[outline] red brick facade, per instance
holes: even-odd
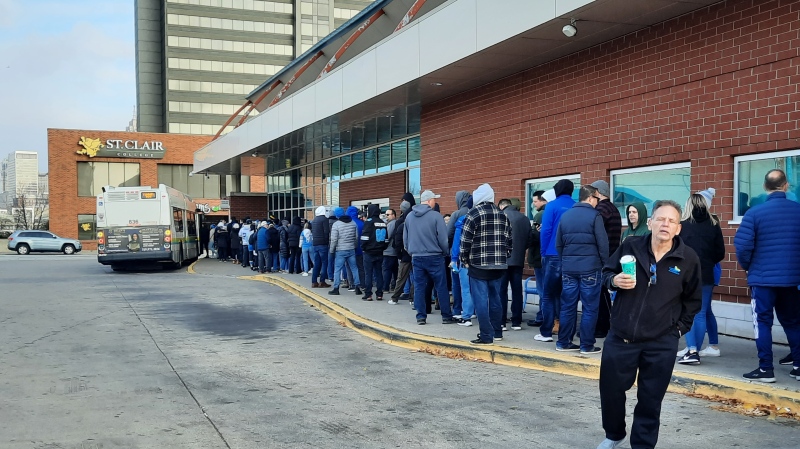
[[[729,0],[656,25],[451,98],[424,106],[422,121],[422,184],[451,199],[457,189],[472,189],[482,182],[491,182],[497,197],[524,197],[524,180],[581,172],[583,183],[609,178],[609,170],[678,162],[691,162],[692,191],[716,187],[713,211],[720,216],[727,245],[722,285],[715,290],[725,301],[749,302],[744,274],[737,266],[732,240],[737,227],[728,223],[733,217],[733,156],[800,148],[800,91],[800,3],[795,1]],[[452,162],[451,154],[459,154],[458,164]]]
[[[96,214],[95,197],[78,197],[77,162],[121,162],[138,163],[140,167],[140,185],[158,186],[157,171],[157,164],[192,164],[194,152],[210,141],[211,136],[196,136],[192,135],[133,133],[110,131],[48,129],[48,165],[50,189],[50,229],[59,236],[78,238],[78,214]],[[81,137],[98,138],[104,142],[109,139],[148,141],[161,141],[165,150],[164,159],[110,158],[97,157],[91,158],[76,153],[82,148],[78,143]],[[218,206],[221,200],[196,198],[196,203],[206,203],[212,206]],[[95,241],[83,241],[84,248],[94,250],[96,246]],[[227,210],[222,216],[227,216]]]
[[[365,178],[349,181],[344,181],[340,183],[339,199],[339,206],[346,208],[353,201],[388,197],[390,200],[390,207],[399,212],[399,208],[402,197],[406,190],[406,172],[402,171],[381,176]]]
[[[230,216],[242,220],[249,216],[252,220],[268,218],[268,204],[266,194],[256,195],[245,194],[232,194],[230,197]]]

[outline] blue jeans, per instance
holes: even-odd
[[[383,260],[383,264],[382,271],[384,283],[383,284],[383,291],[390,291],[391,283],[392,279],[396,279],[398,274],[398,256],[388,256],[384,255]]]
[[[331,279],[332,280],[334,279],[335,263],[335,253],[329,253],[328,259],[327,272],[327,279]]]
[[[582,305],[582,317],[580,327],[580,344],[581,350],[589,350],[593,348],[596,341],[594,337],[595,326],[597,321],[602,282],[600,271],[586,273],[562,273],[562,281],[563,289],[561,297],[560,329],[558,335],[557,347],[565,349],[572,341],[576,331],[577,309],[579,298]]]
[[[312,283],[324,283],[328,272],[327,266],[328,258],[328,245],[314,245],[312,248],[312,252],[314,260],[314,265],[312,273]]]
[[[334,288],[338,289],[341,282],[341,275],[345,262],[353,272],[354,278],[354,285],[359,285],[360,281],[358,277],[358,271],[356,265],[356,261],[355,250],[344,250],[335,252],[335,257]]]
[[[522,322],[523,302],[522,274],[523,270],[523,266],[509,266],[503,276],[500,290],[501,298],[501,304],[503,308],[502,318],[503,322],[507,322],[508,302],[508,288],[510,284],[512,294],[511,305],[511,320],[512,326],[520,326]]]
[[[453,299],[453,312],[454,316],[459,315],[463,315],[462,304],[463,300],[461,290],[459,279],[459,274],[458,269],[454,270],[450,267],[448,267],[447,270],[451,278],[452,291]]]
[[[457,272],[452,272],[452,282],[454,301],[454,314],[456,315],[461,314],[463,320],[470,320],[473,314],[475,314],[475,308],[470,289],[470,280],[467,268],[459,268]]]
[[[794,366],[800,366],[800,325],[800,290],[796,287],[775,287],[751,286],[751,303],[753,311],[754,328],[759,360],[759,367],[764,370],[773,370],[772,334],[773,310],[784,330],[794,359]]]
[[[555,318],[560,315],[561,297],[562,290],[561,267],[562,269],[560,256],[543,256],[544,282],[542,296],[540,296],[540,305],[543,315],[543,322],[540,328],[540,335],[547,337],[552,337],[552,332]]]
[[[414,286],[414,306],[417,312],[416,319],[427,319],[425,294],[427,282],[432,282],[435,290],[438,295],[442,319],[452,319],[452,315],[447,287],[445,269],[441,256],[420,256],[412,258]]]
[[[311,247],[303,247],[301,250],[301,258],[302,272],[306,273],[310,270],[311,260],[313,248]]]
[[[374,277],[376,288],[376,296],[381,299],[383,295],[383,286],[384,282],[383,275],[383,256],[372,256],[364,252],[363,256],[363,260],[365,272],[365,295],[369,296],[372,294],[373,280]]]
[[[274,252],[270,251],[270,255],[272,260],[272,271],[277,273],[280,269],[280,258],[278,250]]]
[[[544,276],[544,272],[543,268],[534,268],[534,272],[535,276],[537,293],[540,302],[540,306],[536,316],[535,321],[542,322],[543,320],[543,316],[541,304],[541,300],[543,293]]]
[[[685,336],[687,347],[693,351],[699,350],[702,346],[707,328],[709,332],[709,344],[712,344],[711,340],[718,341],[716,333],[716,320],[711,309],[711,302],[714,285],[702,285],[702,310],[695,315],[691,330]],[[715,338],[711,339],[712,327],[708,325],[710,320],[714,321],[713,332]]]
[[[469,282],[471,295],[473,300],[479,325],[479,337],[482,341],[491,342],[496,338],[502,338],[502,308],[500,296],[501,278],[494,280],[482,280],[469,277]]]
[[[289,257],[285,257],[282,255],[280,255],[280,270],[287,271],[288,271],[289,261]]]

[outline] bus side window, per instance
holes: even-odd
[[[183,226],[183,215],[182,213],[183,211],[176,208],[173,208],[173,215],[174,227],[176,232],[182,232],[184,231]]]
[[[196,221],[196,217],[194,212],[187,211],[187,227],[188,235],[193,236],[197,236]]]

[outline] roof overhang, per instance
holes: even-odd
[[[420,102],[424,105],[449,97],[715,3],[721,0],[653,0],[634,2],[627,0],[555,0],[541,1],[519,0],[428,0],[415,20],[399,31],[394,30],[415,0],[385,0],[377,1],[265,82],[248,96],[252,102],[279,79],[284,86],[302,65],[319,52],[323,53],[273,106],[268,106],[277,92],[271,92],[257,108],[262,113],[197,151],[194,156],[194,170],[226,174],[240,173],[240,158],[251,154],[275,139],[331,116],[336,116],[341,127],[366,118],[382,115],[398,106]],[[318,76],[333,55],[356,29],[380,9],[384,12],[348,49],[329,73],[322,77]],[[571,38],[564,35],[561,29],[574,18],[578,34]]]

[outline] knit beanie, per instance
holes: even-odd
[[[337,218],[341,218],[345,213],[344,209],[341,207],[336,207],[334,210],[334,216]]]
[[[712,200],[715,195],[715,189],[713,188],[708,188],[708,189],[701,191],[697,192],[697,194],[701,195],[705,200],[707,209],[711,207]]]

